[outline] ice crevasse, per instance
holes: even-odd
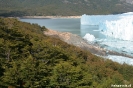
[[[113,15],[84,15],[86,14],[82,15],[81,20],[81,25],[97,25],[99,26],[99,30],[105,35],[111,37],[123,40],[133,41],[133,12],[130,12],[121,14]]]

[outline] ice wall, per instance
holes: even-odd
[[[117,18],[120,18],[116,15],[87,15],[85,14],[81,16],[81,24],[84,25],[98,25],[107,20],[119,19]]]
[[[133,16],[129,16],[131,17],[125,17],[118,20],[109,21],[107,20],[99,25],[99,31],[100,29],[103,33],[104,34],[110,37],[117,38],[117,39],[126,40],[133,41]]]
[[[114,15],[82,15],[81,20],[81,25],[97,25],[99,26],[99,30],[105,35],[111,37],[123,40],[126,40],[133,41],[133,12],[129,12],[127,13],[120,14]]]

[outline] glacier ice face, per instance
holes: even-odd
[[[84,25],[98,25],[107,20],[110,20],[119,19],[118,15],[87,15],[85,14],[81,16],[81,24]],[[122,14],[125,15],[129,15],[127,14]]]
[[[119,39],[124,40],[129,40],[130,41],[131,40],[132,42],[133,38],[133,16],[127,16],[129,17],[124,17],[118,20],[109,21],[107,20],[99,25],[99,30],[102,30],[103,32],[103,34],[107,35],[107,36]]]
[[[82,15],[81,20],[81,25],[97,25],[99,26],[99,30],[105,35],[111,37],[123,40],[126,40],[133,41],[133,12],[129,12],[127,13],[120,14],[114,15]]]

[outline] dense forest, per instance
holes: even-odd
[[[54,16],[67,16],[74,15],[91,14],[114,14],[126,12],[130,12],[133,11],[133,5],[132,0],[0,0],[0,16],[8,16],[6,17],[13,16],[49,16],[47,15]]]
[[[133,84],[133,66],[130,66],[126,64],[121,65],[117,63],[94,55],[89,52],[68,44],[56,38],[52,38],[47,36],[42,33],[48,30],[44,26],[42,27],[36,24],[32,24],[18,21],[17,19],[9,18],[0,18],[0,88],[55,88],[111,88],[112,83],[113,84]]]

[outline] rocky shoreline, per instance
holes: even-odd
[[[89,43],[85,40],[79,36],[78,35],[67,32],[60,32],[48,29],[48,30],[44,32],[45,35],[58,38],[67,43],[78,47],[82,49],[87,50],[96,55],[100,56],[115,55],[122,56],[126,57],[133,58],[133,57],[128,55],[113,51],[111,51],[104,49],[97,45]]]

